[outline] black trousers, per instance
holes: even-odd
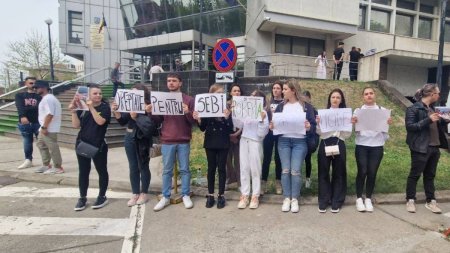
[[[341,73],[343,65],[343,64],[342,60],[340,63],[335,65],[335,68],[333,76],[333,80],[339,80],[340,78]]]
[[[216,168],[218,168],[219,182],[219,195],[223,195],[225,190],[226,174],[226,166],[228,151],[228,149],[214,149],[204,148],[207,156],[208,168],[207,176],[208,184],[208,194],[214,194]]]
[[[332,137],[321,141],[318,151],[318,170],[319,192],[318,200],[320,209],[326,209],[330,202],[333,209],[341,208],[345,200],[347,189],[346,159],[346,147],[345,142],[335,137]],[[335,156],[326,156],[324,142],[325,141],[327,146],[336,145],[338,143],[340,154]],[[331,175],[331,181],[330,178],[330,165],[332,170]]]
[[[350,79],[351,81],[355,81],[357,80],[358,70],[358,63],[349,63],[349,71]]]
[[[117,82],[113,82],[113,86],[112,97],[115,97],[117,92],[117,90],[119,87],[119,85],[122,90],[123,88],[124,90],[125,86],[122,82],[118,81]]]
[[[272,155],[273,149],[275,146],[275,153],[274,157],[275,161],[275,172],[276,180],[281,180],[281,161],[279,156],[278,147],[278,138],[274,136],[271,132],[269,132],[264,139],[263,144],[263,152],[264,156],[262,166],[262,175],[261,179],[266,182],[269,174],[270,164],[272,160]]]
[[[305,160],[306,177],[307,178],[311,178],[311,168],[312,170],[311,159],[312,153],[308,153],[310,152],[306,153]]]
[[[421,153],[410,150],[411,152],[411,169],[407,180],[406,195],[406,199],[415,199],[416,195],[416,190],[417,182],[423,172],[423,183],[426,197],[426,201],[429,202],[435,198],[435,191],[434,180],[438,163],[440,156],[440,152],[438,147],[428,147],[427,153]]]
[[[89,185],[89,176],[91,169],[91,160],[93,160],[96,169],[99,176],[99,196],[105,196],[107,190],[109,179],[109,175],[107,169],[107,160],[108,146],[104,143],[96,156],[92,159],[77,155],[78,164],[79,168],[79,185],[80,197],[87,197],[87,192]]]
[[[366,186],[366,198],[371,198],[374,190],[377,172],[382,159],[384,150],[383,146],[373,147],[358,145],[356,145],[355,152],[356,161],[358,170],[356,180],[356,192],[358,198],[362,198],[362,196],[364,185]]]

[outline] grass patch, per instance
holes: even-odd
[[[373,87],[377,96],[377,104],[384,107],[392,110],[391,115],[394,123],[390,126],[389,133],[390,137],[385,146],[383,159],[378,172],[375,193],[405,193],[407,177],[410,169],[410,152],[406,142],[406,130],[404,124],[404,111],[397,105],[391,101],[374,85],[361,82],[324,81],[314,80],[304,80],[302,83],[302,90],[309,90],[312,95],[312,103],[318,109],[325,109],[329,92],[335,88],[340,88],[344,93],[348,107],[354,109],[362,105],[362,92],[364,87],[369,86]],[[195,178],[197,168],[201,168],[203,174],[206,175],[207,167],[206,156],[203,147],[203,134],[197,127],[193,132],[193,138],[191,144],[190,168],[196,171],[192,171]],[[351,138],[346,141],[347,149],[347,170],[348,194],[355,194],[355,181],[357,170],[355,156],[355,137],[353,133]],[[450,189],[450,169],[447,165],[450,163],[450,159],[447,152],[442,152],[436,174],[435,185],[437,190]],[[312,158],[312,189],[306,189],[302,188],[302,195],[317,195],[317,154],[315,153]],[[274,164],[272,161],[269,177],[269,186],[272,186],[275,179]],[[417,191],[423,191],[422,180],[419,180]],[[269,187],[270,191],[274,192],[274,187]],[[302,178],[305,173],[303,167],[302,172]]]

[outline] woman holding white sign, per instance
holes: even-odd
[[[220,209],[225,206],[225,199],[224,195],[226,176],[226,161],[230,144],[230,140],[229,136],[233,130],[233,124],[230,115],[230,111],[226,109],[223,117],[200,118],[198,112],[194,110],[193,117],[198,123],[201,131],[205,132],[204,145],[207,158],[208,166],[207,178],[208,182],[208,192],[206,204],[206,208],[210,208],[214,206],[215,202],[214,196],[214,192],[216,169],[218,170],[219,186],[217,202],[217,208]],[[219,84],[212,84],[209,90],[210,93],[224,93],[223,86]]]
[[[297,80],[292,79],[283,84],[283,89],[284,101],[277,106],[272,120],[270,123],[270,129],[274,130],[274,134],[280,133],[278,141],[278,149],[282,166],[282,171],[281,180],[284,199],[281,210],[284,212],[290,212],[297,213],[299,209],[298,199],[300,195],[301,183],[301,167],[307,153],[308,149],[306,138],[306,131],[315,131],[315,128],[311,129],[311,123],[315,124],[314,111],[310,104],[305,103],[300,92],[300,88]],[[297,127],[303,123],[304,127]],[[295,125],[293,128],[286,125]]]
[[[355,131],[356,135],[355,144],[356,142],[355,154],[358,171],[356,179],[356,191],[357,195],[356,206],[357,211],[362,212],[366,211],[369,212],[373,212],[373,205],[371,200],[375,185],[376,177],[379,166],[383,157],[384,150],[383,147],[389,136],[387,132],[374,131],[370,130],[365,130],[361,131]],[[352,119],[353,123],[358,123],[358,119],[357,114],[363,110],[367,109],[382,110],[386,110],[386,109],[376,104],[376,95],[374,89],[371,87],[366,87],[363,91],[363,98],[364,104],[360,109],[356,109]],[[366,192],[364,202],[362,198],[364,185],[366,186]],[[386,122],[390,125],[392,121],[390,117]]]
[[[338,213],[345,200],[347,187],[346,170],[346,149],[345,140],[351,136],[352,131],[332,131],[322,132],[321,128],[323,128],[322,124],[326,124],[329,119],[318,116],[316,117],[317,127],[317,133],[320,134],[321,140],[318,151],[318,165],[319,197],[318,195],[319,209],[319,213],[325,213],[329,204],[331,203],[331,213]],[[327,109],[331,109],[346,108],[345,98],[343,92],[339,89],[333,89],[328,96]],[[332,168],[331,181],[330,178],[330,165]],[[351,124],[351,118],[348,118],[349,123]]]

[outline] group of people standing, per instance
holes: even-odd
[[[299,213],[299,201],[302,183],[301,168],[305,160],[307,166],[306,187],[311,187],[311,155],[317,147],[318,175],[318,212],[325,213],[330,206],[332,213],[338,213],[345,201],[347,190],[347,152],[345,142],[353,133],[344,131],[322,131],[320,125],[321,119],[311,102],[309,92],[301,93],[299,81],[292,79],[273,83],[269,100],[261,90],[255,90],[249,95],[263,98],[264,107],[258,120],[240,120],[232,118],[233,105],[230,100],[222,118],[201,118],[194,108],[194,98],[182,93],[183,105],[183,115],[152,115],[152,106],[150,102],[150,93],[144,84],[136,84],[131,88],[145,91],[145,114],[117,112],[117,105],[104,100],[99,85],[90,85],[87,111],[76,110],[79,97],[75,96],[69,106],[72,113],[72,126],[80,129],[76,141],[76,148],[79,170],[79,183],[80,197],[75,207],[76,212],[85,209],[87,204],[87,192],[92,160],[99,175],[99,194],[92,208],[101,208],[107,204],[106,192],[109,179],[107,168],[108,146],[104,139],[112,115],[122,125],[126,126],[125,151],[129,164],[129,172],[132,194],[127,206],[143,204],[149,201],[148,193],[151,177],[149,166],[152,137],[156,130],[160,137],[163,164],[162,185],[162,197],[154,207],[154,211],[160,211],[170,204],[173,170],[176,159],[181,177],[181,196],[186,209],[194,207],[191,199],[189,159],[193,125],[197,125],[205,134],[204,145],[208,166],[208,194],[206,198],[206,208],[216,206],[215,189],[215,176],[218,171],[219,187],[217,197],[217,209],[226,207],[225,188],[240,185],[241,196],[237,207],[256,209],[259,205],[259,199],[267,190],[267,181],[273,151],[275,147],[275,188],[277,194],[283,194],[284,199],[281,208],[283,212]],[[443,135],[443,127],[446,123],[434,110],[433,104],[439,99],[439,90],[434,84],[427,84],[416,93],[417,102],[406,111],[407,142],[411,151],[411,170],[407,182],[407,211],[416,212],[414,203],[418,178],[423,174],[427,202],[425,206],[434,213],[440,213],[434,194],[434,179],[439,158],[439,147],[448,147]],[[47,82],[33,79],[26,79],[27,93],[15,96],[20,118],[19,126],[24,138],[25,163],[19,167],[30,167],[33,135],[37,135],[43,161],[43,173],[62,173],[61,160],[55,132],[59,131],[61,110],[59,102],[50,94]],[[355,156],[357,164],[356,190],[357,194],[356,209],[361,212],[373,212],[372,196],[374,191],[377,172],[384,154],[384,145],[389,136],[386,132],[366,131],[356,131],[356,143]],[[304,127],[307,133],[299,132],[277,135],[273,131],[278,127],[272,118],[278,113],[289,115],[305,113]],[[377,104],[375,90],[370,87],[365,87],[362,95],[363,105],[358,109],[387,110]],[[341,89],[333,89],[328,96],[326,109],[347,108],[344,94]],[[181,92],[182,79],[178,73],[168,73],[167,86],[169,92]],[[233,84],[230,90],[231,97],[242,96],[243,92],[238,84]],[[209,93],[224,93],[224,87],[219,84],[212,84]],[[356,110],[350,122],[356,124],[358,120]],[[38,103],[38,117],[34,114]],[[54,168],[49,164],[53,158]],[[393,123],[390,117],[386,124]]]

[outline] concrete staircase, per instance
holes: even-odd
[[[62,111],[62,119],[61,130],[58,136],[58,141],[60,145],[65,147],[74,148],[76,138],[79,130],[72,127],[71,120],[71,111],[67,108],[70,102],[73,98],[77,89],[77,85],[69,89],[62,92],[55,96],[61,101]],[[8,107],[0,110],[0,135],[17,138],[21,138],[21,134],[17,129],[17,123],[18,121],[17,110],[14,104]],[[123,146],[123,140],[126,128],[119,125],[114,117],[112,117],[106,135],[106,141],[109,147],[118,147]],[[102,85],[102,91],[104,98],[110,98],[112,93],[112,85]],[[126,85],[127,89],[132,85]]]

